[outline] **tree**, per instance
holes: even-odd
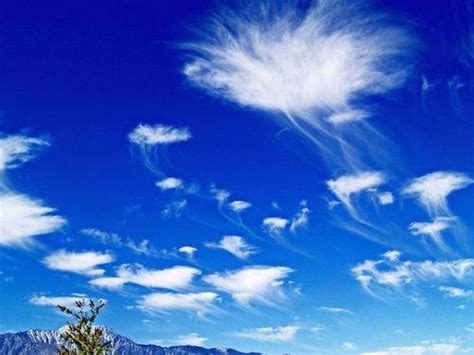
[[[101,310],[106,304],[101,300],[96,304],[92,299],[86,300],[84,299],[76,301],[76,309],[72,309],[58,304],[58,308],[65,314],[73,316],[75,320],[74,324],[68,322],[66,331],[61,335],[65,343],[58,351],[58,355],[90,355],[105,354],[109,348],[110,342],[103,341],[103,329],[94,325],[96,319]]]

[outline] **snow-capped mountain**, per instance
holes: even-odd
[[[214,348],[210,349],[194,346],[179,346],[163,347],[156,345],[148,345],[138,344],[127,338],[115,333],[107,327],[102,327],[105,340],[111,343],[109,354],[126,355],[228,355],[261,355],[261,353],[243,353],[232,349],[220,348]],[[54,330],[30,330],[23,332],[0,334],[0,354],[5,355],[28,355],[32,354],[51,355],[56,355],[58,347],[62,342],[61,335],[64,331],[65,327]]]

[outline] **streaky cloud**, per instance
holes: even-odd
[[[359,169],[363,165],[358,149],[370,147],[371,141],[346,124],[350,122],[363,122],[370,115],[361,103],[365,97],[384,94],[402,86],[410,71],[410,61],[414,47],[413,36],[386,15],[374,12],[353,3],[330,1],[320,1],[304,7],[302,2],[264,1],[260,2],[252,1],[240,6],[222,8],[208,20],[205,26],[197,32],[199,38],[181,45],[187,51],[187,61],[182,71],[188,81],[213,96],[226,99],[244,107],[283,114],[289,125],[294,127],[313,142],[331,164]]]
[[[224,250],[238,258],[244,260],[248,259],[252,255],[258,252],[256,248],[245,241],[245,239],[239,236],[225,236],[217,243],[206,243],[206,246],[210,248],[215,248]]]
[[[448,196],[453,192],[467,187],[472,184],[474,180],[464,173],[448,171],[439,171],[430,173],[412,180],[403,188],[402,192],[406,195],[417,199],[421,205],[425,207],[430,216],[451,215],[451,213],[447,201]]]
[[[269,306],[275,306],[277,302],[285,298],[284,288],[283,290],[284,281],[293,271],[291,268],[279,266],[250,266],[241,269],[208,275],[203,278],[204,282],[208,283],[220,291],[230,294],[236,303],[247,308],[253,304],[261,304]]]

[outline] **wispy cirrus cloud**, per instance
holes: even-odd
[[[225,236],[217,243],[206,243],[206,246],[210,248],[215,248],[224,250],[238,258],[244,260],[248,259],[252,255],[258,252],[256,248],[245,241],[245,239],[239,236]]]
[[[188,128],[184,127],[174,127],[169,125],[159,124],[152,125],[141,123],[133,130],[128,135],[129,142],[138,146],[145,165],[153,174],[160,178],[165,178],[165,176],[155,160],[157,157],[159,152],[158,148],[167,146],[173,144],[185,142],[192,138],[191,134]]]
[[[235,200],[229,203],[229,208],[235,212],[238,213],[242,212],[246,210],[252,206],[253,205],[249,202],[241,200]]]
[[[34,158],[37,152],[45,147],[49,146],[49,142],[45,139],[25,136],[21,135],[13,135],[0,138],[0,207],[0,246],[9,247],[24,247],[31,246],[34,242],[33,238],[40,235],[49,234],[59,230],[66,225],[67,221],[64,217],[55,214],[56,209],[46,206],[41,200],[32,198],[24,194],[18,193],[11,188],[7,180],[7,171],[19,167],[26,162]]]
[[[315,143],[324,155],[332,157],[339,153],[339,160],[329,159],[335,164],[345,162],[346,166],[360,166],[359,155],[352,143],[341,131],[354,137],[358,137],[346,123],[365,121],[370,114],[360,102],[364,97],[386,93],[401,86],[410,71],[408,60],[412,53],[414,41],[407,31],[388,18],[348,3],[318,2],[305,7],[287,3],[267,1],[223,9],[212,17],[199,32],[200,37],[183,45],[188,55],[183,71],[189,82],[216,97],[221,97],[245,107],[271,112],[281,112],[287,119],[289,124],[296,128]],[[362,144],[371,144],[367,139]]]
[[[309,215],[311,211],[306,200],[304,200],[300,202],[300,209],[296,214],[291,221],[290,228],[291,233],[296,233],[299,229],[307,227],[309,220]]]
[[[453,355],[457,354],[462,350],[460,344],[442,343],[433,342],[426,344],[422,344],[407,346],[389,347],[376,351],[362,352],[361,355]]]
[[[253,340],[261,342],[289,342],[294,340],[298,332],[301,328],[297,326],[293,326],[289,325],[290,326],[269,327],[265,327],[249,329],[244,330],[234,333],[237,336],[246,339]]]
[[[456,219],[452,217],[436,217],[433,221],[429,222],[412,222],[408,228],[410,232],[414,235],[418,235],[423,237],[427,237],[435,243],[441,250],[448,251],[449,249],[444,240],[442,234],[442,232],[454,226],[456,222]]]
[[[469,297],[474,293],[470,290],[466,290],[461,288],[448,286],[440,286],[438,289],[445,294],[446,297],[453,298],[465,298]]]
[[[282,217],[266,217],[262,222],[262,226],[270,235],[277,236],[281,234],[283,230],[285,230],[288,225],[291,222],[287,219]]]
[[[129,265],[131,264],[124,264],[119,267],[115,277],[111,277],[97,278],[90,280],[90,284],[100,287],[112,290],[121,288],[124,284],[129,283],[151,288],[159,288],[177,291],[189,288],[194,278],[202,273],[200,270],[192,267],[182,266],[174,266],[170,268],[158,270],[148,269],[139,264]]]
[[[386,178],[383,173],[376,171],[368,171],[359,173],[341,176],[337,178],[327,181],[327,185],[329,189],[339,200],[346,208],[351,215],[358,220],[362,220],[353,202],[353,197],[358,195],[359,193],[376,188],[385,183]]]
[[[439,282],[453,280],[460,282],[466,282],[471,279],[474,273],[474,259],[461,259],[446,261],[433,261],[429,260],[417,261],[401,261],[399,258],[401,254],[399,253],[396,258],[387,258],[384,253],[384,258],[376,260],[366,260],[351,269],[352,274],[365,290],[374,296],[379,292],[394,290],[400,290],[408,286],[413,287],[418,284]]]
[[[166,313],[173,312],[182,312],[193,313],[199,316],[204,316],[207,314],[216,310],[216,303],[220,301],[219,294],[212,292],[188,293],[165,293],[157,292],[142,296],[137,303],[137,307],[143,311],[148,312]]]
[[[80,230],[81,234],[91,237],[98,241],[102,244],[113,247],[122,248],[126,248],[130,250],[134,253],[138,255],[144,255],[154,257],[169,257],[176,256],[172,254],[174,253],[167,250],[158,250],[152,245],[148,239],[144,239],[138,240],[131,238],[123,237],[116,233],[104,231],[100,229],[96,228],[84,228]]]
[[[220,291],[230,294],[235,302],[243,306],[249,306],[253,304],[261,304],[271,306],[277,302],[285,298],[285,293],[283,288],[285,281],[293,270],[291,268],[279,266],[250,266],[238,270],[221,273],[217,273],[205,276],[203,280]]]
[[[105,270],[98,267],[110,263],[114,261],[114,255],[107,253],[102,253],[93,251],[79,252],[71,252],[64,250],[59,250],[44,258],[43,262],[49,269],[54,270],[75,273],[91,277],[99,276],[104,274]]]
[[[406,195],[416,198],[420,204],[424,206],[428,212],[430,216],[451,215],[451,213],[447,201],[448,196],[453,192],[467,187],[474,182],[474,180],[465,174],[457,172],[442,171],[438,171],[413,179],[403,188],[402,192]]]

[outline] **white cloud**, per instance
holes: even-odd
[[[291,232],[294,233],[299,229],[307,226],[309,218],[308,218],[311,211],[308,206],[306,201],[305,200],[300,202],[300,209],[291,222],[290,229]]]
[[[32,159],[35,155],[35,151],[46,146],[49,146],[49,142],[45,139],[30,137],[19,135],[13,135],[0,138],[0,171],[4,171],[8,169],[13,169]]]
[[[32,242],[31,238],[35,236],[52,233],[62,228],[68,222],[62,217],[54,214],[55,209],[43,205],[41,201],[32,199],[25,195],[10,193],[0,194],[0,206],[2,206],[0,213],[0,246],[26,246]]]
[[[182,188],[183,184],[183,182],[181,179],[172,177],[168,177],[156,182],[156,186],[160,188],[162,190],[167,190],[178,189]]]
[[[127,280],[124,279],[119,277],[99,277],[93,279],[89,281],[90,284],[97,287],[113,291],[120,290],[127,281]]]
[[[356,344],[352,342],[344,342],[342,345],[342,349],[346,351],[355,352],[358,348]]]
[[[242,331],[235,333],[238,337],[263,342],[289,342],[294,340],[296,335],[300,328],[296,326],[280,326],[278,327],[269,327],[255,328]]]
[[[392,250],[385,252],[382,256],[388,260],[392,262],[398,262],[400,257],[402,253],[399,251],[395,250]]]
[[[385,349],[377,351],[364,352],[360,355],[453,355],[457,354],[460,349],[459,345],[455,344],[441,343],[433,343],[431,344],[423,344],[410,346],[394,347],[389,347]]]
[[[116,277],[112,277],[98,278],[90,281],[90,283],[96,286],[111,289],[119,289],[124,283],[130,283],[146,287],[155,288],[160,288],[174,290],[180,290],[188,288],[196,276],[201,274],[201,271],[195,268],[184,266],[175,266],[167,269],[157,270],[148,269],[139,264],[132,265],[124,264],[119,267]]]
[[[188,44],[191,56],[183,71],[190,81],[213,95],[222,96],[241,105],[271,111],[279,111],[300,114],[310,111],[332,109],[336,111],[349,107],[353,98],[362,94],[383,93],[400,85],[405,77],[407,68],[400,54],[408,49],[404,32],[393,26],[385,26],[381,17],[359,13],[354,6],[345,7],[332,3],[321,2],[313,4],[304,12],[291,6],[273,6],[271,2],[265,2],[261,6],[226,12],[214,17],[200,42]]]
[[[203,277],[203,280],[217,289],[230,294],[235,301],[240,304],[246,306],[252,303],[259,303],[267,305],[272,305],[277,301],[285,297],[283,287],[284,281],[293,270],[287,267],[275,266],[253,266],[243,268],[239,270],[222,273],[217,273]]]
[[[180,199],[182,200],[177,200],[172,202],[167,205],[166,206],[161,212],[164,217],[169,218],[171,217],[178,218],[181,216],[183,211],[186,207],[188,203],[186,199]]]
[[[441,291],[448,297],[451,298],[465,298],[470,297],[473,293],[472,291],[459,288],[458,287],[440,286],[439,289]]]
[[[351,110],[345,111],[337,112],[329,116],[328,119],[331,123],[336,124],[344,124],[350,122],[354,122],[363,120],[371,116],[368,112],[362,110],[350,109]]]
[[[286,227],[289,223],[289,220],[286,219],[281,217],[268,217],[263,220],[262,224],[269,234],[274,235],[279,235]]]
[[[223,189],[221,189],[217,188],[214,184],[211,184],[210,189],[209,191],[216,201],[218,201],[219,205],[225,204],[223,203],[226,202],[231,195],[231,193]]]
[[[184,253],[187,257],[192,258],[197,250],[197,248],[190,246],[183,246],[178,249],[178,250],[180,253]]]
[[[74,307],[77,301],[80,301],[85,299],[88,300],[89,298],[85,295],[58,296],[53,296],[37,295],[29,298],[29,303],[38,306],[55,307],[55,308],[59,305],[64,306],[69,308]]]
[[[50,144],[47,140],[19,135],[13,135],[11,136],[5,136],[0,138],[0,207],[0,246],[18,246],[25,247],[34,244],[33,237],[40,235],[52,233],[59,230],[67,223],[65,218],[54,214],[55,209],[44,205],[42,201],[31,198],[24,194],[15,193],[8,185],[6,171],[20,166],[24,163],[34,158],[36,151]]]
[[[110,254],[106,253],[100,253],[92,251],[82,252],[70,252],[63,250],[59,250],[46,257],[43,261],[44,263],[49,269],[75,273],[93,277],[102,275],[105,271],[97,267],[101,265],[110,263],[114,261],[114,257]]]
[[[384,16],[358,8],[354,2],[337,3],[324,1],[312,2],[309,7],[302,1],[287,3],[264,1],[257,6],[239,6],[219,12],[210,19],[207,27],[197,32],[202,35],[194,42],[184,44],[189,59],[182,71],[190,83],[213,96],[226,99],[244,107],[283,114],[290,126],[295,128],[317,145],[323,155],[330,159],[331,163],[344,166],[362,163],[355,146],[360,142],[364,145],[373,145],[374,135],[368,139],[341,123],[357,120],[362,120],[368,115],[363,100],[369,96],[383,94],[401,86],[411,68],[409,58],[413,51],[414,36],[390,21],[388,16]]]
[[[429,236],[437,246],[444,250],[449,250],[445,243],[442,236],[441,232],[453,226],[456,220],[455,218],[447,217],[436,217],[433,221],[429,222],[414,222],[410,224],[408,228],[410,232],[414,235]]]
[[[247,259],[251,255],[257,253],[256,248],[246,243],[245,239],[239,236],[225,236],[217,243],[207,243],[206,246],[212,248],[216,248],[224,250],[230,253],[236,257],[243,260]]]
[[[252,204],[246,201],[240,200],[235,200],[229,203],[229,207],[235,212],[239,213],[251,207],[252,205]]]
[[[353,314],[353,312],[348,309],[339,307],[332,307],[322,306],[324,307],[319,307],[319,310],[326,313],[335,314]]]
[[[157,145],[163,145],[187,141],[191,138],[191,134],[187,128],[178,128],[171,126],[159,124],[154,125],[140,124],[128,135],[130,142],[140,145],[148,146]]]
[[[113,246],[123,248],[127,248],[135,253],[140,255],[144,255],[156,257],[161,256],[165,256],[166,251],[159,251],[154,248],[150,243],[148,239],[143,239],[139,241],[129,238],[123,238],[119,235],[115,233],[108,232],[100,230],[96,228],[83,228],[80,232],[84,235],[92,237],[97,239],[103,244],[109,246]]]
[[[202,316],[216,309],[214,304],[220,300],[218,294],[211,292],[202,292],[200,293],[153,293],[148,295],[142,296],[137,305],[140,310],[151,312],[158,312],[160,313],[174,311],[179,311],[195,313]]]
[[[390,192],[382,192],[378,194],[377,193],[378,202],[382,205],[386,205],[394,203],[394,197],[392,193]]]
[[[430,215],[451,214],[447,203],[447,198],[450,193],[457,190],[465,188],[474,182],[470,177],[462,173],[454,172],[438,171],[413,179],[402,191],[404,194],[415,197],[427,210]]]
[[[381,172],[374,171],[370,171],[349,175],[344,175],[326,182],[328,187],[354,217],[358,216],[352,202],[352,196],[366,190],[373,189],[385,183],[385,177]]]
[[[376,260],[366,260],[351,269],[352,274],[367,291],[371,293],[375,290],[382,290],[383,288],[396,289],[400,289],[408,285],[412,285],[423,282],[432,283],[436,281],[454,280],[463,281],[472,276],[474,269],[474,259],[461,259],[449,261],[433,261],[429,260],[419,261],[401,261],[397,259],[388,262],[384,259]]]
[[[177,345],[186,345],[203,347],[205,342],[207,341],[207,338],[200,336],[196,333],[190,333],[190,334],[178,336],[174,341],[173,339],[173,343]]]

